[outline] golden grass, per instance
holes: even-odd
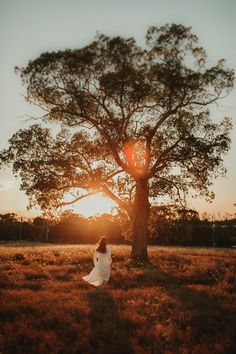
[[[149,247],[150,263],[142,264],[130,260],[130,246],[111,246],[113,257],[111,277],[108,287],[96,289],[80,279],[93,268],[92,257],[93,245],[52,245],[27,243],[17,244],[1,244],[0,249],[1,274],[0,279],[0,353],[8,354],[47,353],[105,354],[160,353],[197,353],[201,354],[214,353],[233,353],[236,347],[235,339],[236,327],[236,251],[228,249],[181,248],[173,247]]]

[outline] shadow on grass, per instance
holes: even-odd
[[[132,328],[132,323],[129,321],[120,317],[112,294],[107,289],[99,288],[88,293],[88,302],[91,310],[89,318],[90,320],[90,328],[91,332],[90,339],[90,344],[93,349],[93,353],[100,354],[133,354],[130,341],[130,335]]]
[[[236,313],[235,306],[232,306],[228,303],[224,303],[224,299],[216,296],[212,293],[210,293],[206,290],[200,289],[190,286],[197,283],[181,284],[180,280],[170,276],[165,275],[167,278],[167,284],[163,287],[172,297],[176,299],[184,311],[191,313],[191,317],[183,319],[182,327],[186,329],[190,327],[199,339],[207,337],[207,341],[210,346],[215,344],[217,346],[219,342],[224,346],[224,353],[233,353],[236,346],[236,339],[235,335],[236,331]]]
[[[110,283],[113,289],[123,288],[125,290],[139,288],[160,288],[176,300],[178,304],[176,310],[191,315],[185,316],[180,318],[173,313],[173,319],[178,321],[177,326],[185,330],[190,327],[195,335],[200,340],[206,338],[210,348],[217,346],[219,341],[224,347],[224,353],[233,353],[236,346],[236,310],[234,305],[223,298],[215,296],[213,292],[208,288],[216,283],[209,278],[197,276],[189,277],[173,276],[168,272],[164,272],[158,267],[153,268],[151,262],[147,266],[137,267],[132,274],[131,268],[129,273],[122,280],[122,273],[114,277]],[[206,290],[201,287],[207,284]]]

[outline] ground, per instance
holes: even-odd
[[[54,245],[31,243],[0,244],[1,279],[0,283],[0,353],[5,354],[50,353],[103,354],[192,353],[206,354],[211,353],[233,353],[235,349],[236,317],[236,250],[230,249],[160,247],[154,246],[149,247],[150,262],[146,264],[130,261],[130,246],[120,246],[110,245],[113,256],[111,279],[105,288],[96,288],[84,282],[81,277],[90,272],[93,266],[92,259],[93,245]]]

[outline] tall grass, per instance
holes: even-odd
[[[149,247],[150,261],[147,265],[129,260],[130,250],[129,246],[111,246],[113,261],[110,281],[107,287],[97,289],[84,282],[81,278],[93,268],[92,257],[93,245],[39,245],[25,243],[0,245],[1,274],[0,282],[0,353],[6,354],[61,353],[93,354],[172,353],[206,354],[211,353],[234,353],[236,346],[235,338],[236,328],[236,251],[228,249],[213,249],[162,247]]]

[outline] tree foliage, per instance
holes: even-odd
[[[102,192],[114,200],[133,218],[135,213],[135,194],[137,198],[137,182],[145,180],[148,186],[146,190],[152,202],[159,197],[164,197],[166,201],[184,202],[186,195],[193,190],[209,199],[214,197],[209,188],[216,176],[224,174],[223,157],[229,148],[230,142],[229,134],[231,127],[230,119],[226,117],[219,123],[214,122],[210,114],[209,106],[227,95],[233,87],[234,74],[232,70],[225,67],[224,60],[219,60],[213,67],[208,67],[206,51],[199,45],[198,39],[189,28],[173,24],[160,27],[149,27],[146,36],[146,48],[139,47],[133,38],[109,37],[99,33],[92,43],[82,48],[48,53],[44,53],[34,60],[30,61],[25,68],[17,69],[27,89],[27,100],[36,104],[45,110],[44,121],[59,124],[62,130],[57,134],[40,124],[35,124],[28,129],[20,130],[9,140],[9,148],[1,153],[1,158],[4,163],[13,162],[13,169],[16,174],[20,174],[23,189],[29,197],[32,205],[39,204],[43,209],[75,202],[87,195],[98,192]]]

